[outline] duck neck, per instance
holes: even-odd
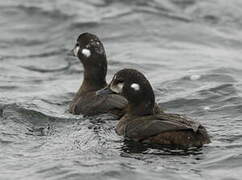
[[[79,90],[80,93],[83,93],[92,91],[96,91],[100,89],[105,87],[107,85],[106,80],[106,68],[101,69],[97,67],[84,67],[84,76],[82,84]]]
[[[154,113],[154,101],[155,103],[154,97],[150,98],[146,98],[141,100],[143,101],[134,103],[129,103],[128,108],[128,114],[131,116],[136,116],[134,117],[142,116],[153,115]]]

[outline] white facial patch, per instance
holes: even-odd
[[[114,86],[115,85],[111,85],[110,89],[114,92],[117,93],[121,93],[124,85],[124,83],[118,83],[118,84]]]
[[[88,58],[89,56],[90,58],[91,53],[89,49],[83,49],[82,52],[82,54]]]
[[[78,56],[78,54],[80,47],[78,46],[76,46],[73,51],[75,56]]]
[[[139,91],[140,89],[140,88],[139,84],[135,83],[133,83],[133,85],[132,83],[130,87],[134,89],[135,91]]]

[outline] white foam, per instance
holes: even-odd
[[[204,110],[210,110],[210,107],[208,106],[203,107]]]
[[[139,84],[135,83],[134,83],[132,84],[131,85],[131,89],[132,87],[135,91],[139,91],[140,89],[140,88]]]
[[[190,80],[194,80],[192,81],[199,80],[201,77],[201,75],[195,74],[190,76]]]
[[[82,52],[83,55],[87,57],[90,57],[91,53],[89,49],[83,49]]]

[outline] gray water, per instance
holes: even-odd
[[[148,179],[152,180],[159,179],[187,179],[191,180],[198,179],[224,180],[241,179],[242,173],[242,33],[242,1],[238,0],[97,0],[79,1],[75,0],[1,0],[0,5],[0,179],[6,180],[11,179],[104,179]],[[104,44],[107,54],[109,66],[107,81],[109,81],[115,72],[125,67],[137,69],[144,73],[150,81],[155,91],[157,102],[168,112],[181,113],[199,121],[206,126],[213,142],[199,149],[182,150],[163,148],[158,148],[125,141],[115,133],[114,128],[117,122],[106,115],[87,118],[72,115],[67,112],[68,106],[74,94],[79,87],[83,76],[83,69],[78,60],[67,56],[70,49],[74,46],[77,36],[84,32],[90,32],[98,35]]]

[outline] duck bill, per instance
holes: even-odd
[[[96,95],[101,95],[114,94],[114,93],[110,88],[109,86],[108,86],[104,88],[97,91],[96,90]]]

